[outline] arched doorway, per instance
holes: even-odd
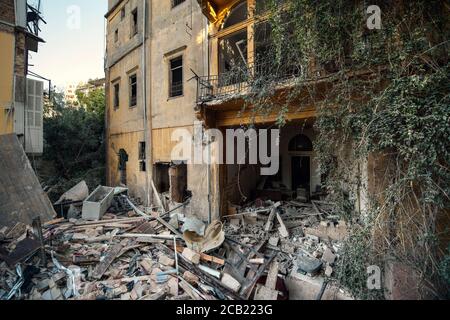
[[[296,191],[300,189],[304,189],[305,197],[309,197],[311,190],[311,160],[313,149],[313,145],[311,141],[305,134],[300,134],[291,139],[289,146],[289,153],[291,157],[291,186],[293,191]],[[301,194],[296,194],[299,196]]]

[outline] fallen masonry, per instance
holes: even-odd
[[[96,209],[98,219],[83,219],[81,207],[67,219],[63,217],[29,226],[19,222],[14,226],[1,228],[0,233],[0,299],[59,300],[260,300],[316,299],[323,283],[334,282],[332,278],[334,266],[340,258],[341,241],[345,236],[346,225],[336,219],[332,209],[333,205],[325,202],[310,204],[291,201],[276,202],[259,200],[235,209],[234,213],[208,225],[196,218],[184,216],[180,209],[187,204],[170,204],[168,210],[162,207],[150,210],[135,203],[127,195],[126,189],[120,188],[111,189],[99,188],[108,194],[115,193],[113,199],[108,199],[108,209]],[[330,290],[346,298],[352,298],[335,283],[324,287],[325,292],[321,292],[320,299],[335,296]],[[196,312],[200,310],[180,310],[184,312]],[[98,200],[104,205],[104,195]]]

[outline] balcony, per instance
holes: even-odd
[[[235,67],[228,71],[217,75],[201,76],[197,77],[197,103],[200,104],[215,101],[223,101],[245,97],[245,95],[259,92],[261,89],[270,87],[274,89],[288,87],[293,85],[300,80],[308,79],[308,73],[307,68],[295,64],[283,63],[278,64],[271,61],[270,62],[258,63],[246,66]]]

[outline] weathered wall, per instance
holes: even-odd
[[[124,149],[129,157],[126,170],[127,174],[127,185],[130,190],[131,195],[144,201],[146,200],[146,178],[147,172],[140,171],[139,160],[139,142],[145,141],[144,134],[144,116],[142,66],[142,1],[131,0],[122,1],[108,17],[107,34],[107,51],[106,90],[107,103],[106,122],[107,160],[107,184],[113,186],[120,185],[120,175],[118,165],[119,158],[118,154],[120,149]],[[130,94],[129,77],[132,73],[137,75],[137,105],[130,108]],[[131,37],[131,12],[137,8],[138,12],[138,34]],[[114,84],[119,84],[120,88],[119,103],[118,109],[114,107]],[[121,18],[121,8],[125,8],[125,17]],[[115,33],[118,29],[119,40],[115,42]]]
[[[169,162],[171,149],[176,143],[171,140],[171,134],[175,129],[184,128],[192,132],[192,127],[196,118],[194,110],[196,99],[196,92],[197,88],[195,80],[188,81],[194,76],[190,69],[194,70],[198,75],[207,73],[206,61],[207,51],[205,34],[206,20],[203,16],[198,5],[195,1],[187,1],[171,9],[171,1],[159,1],[152,4],[151,13],[151,67],[152,71],[150,85],[152,113],[152,137],[153,162]],[[192,191],[193,197],[187,213],[199,216],[206,220],[208,216],[207,179],[207,165],[188,165],[188,190]],[[169,99],[170,60],[181,55],[183,56],[183,96]],[[216,208],[215,216],[219,216]]]
[[[0,0],[0,20],[9,24],[15,24],[15,5],[14,0]]]
[[[13,104],[13,95],[14,61],[14,57],[15,39],[14,34],[0,31],[0,101],[0,134],[13,133],[13,121],[14,117],[12,108]]]
[[[142,45],[143,39],[143,24],[142,20],[143,8],[143,2],[139,0],[129,0],[127,1],[122,1],[109,16],[108,20],[106,40],[107,50],[107,61],[106,66],[109,68],[118,62],[118,61],[138,47]],[[137,33],[136,35],[132,35],[132,12],[137,9],[138,16]],[[125,16],[122,18],[122,9],[125,9]],[[118,39],[117,42],[115,32],[118,31]]]
[[[44,192],[18,139],[15,134],[10,134],[6,135],[0,135],[0,162],[1,166],[0,175],[0,227],[5,226],[12,227],[19,221],[27,224],[31,224],[33,219],[39,216],[45,222],[51,219],[56,215],[46,193]]]
[[[119,164],[119,160],[118,153],[120,149],[125,149],[129,157],[127,164],[127,186],[132,196],[136,198],[140,198],[140,200],[145,201],[146,197],[146,172],[141,172],[139,167],[138,146],[139,142],[144,140],[144,135],[143,131],[138,131],[136,132],[131,132],[118,134],[110,136],[109,145],[110,149],[109,156],[110,184],[112,186],[116,186],[120,185],[120,176],[118,168]]]

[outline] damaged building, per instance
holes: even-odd
[[[211,129],[219,130],[225,137],[227,130],[245,128],[270,129],[276,129],[277,114],[257,115],[245,103],[247,65],[252,72],[271,72],[263,68],[263,61],[274,58],[270,50],[270,26],[261,20],[265,2],[245,1],[166,1],[158,4],[139,1],[109,1],[110,9],[106,16],[108,22],[106,70],[107,78],[107,182],[113,186],[121,184],[128,187],[133,196],[146,203],[154,201],[152,182],[158,193],[167,195],[167,200],[182,200],[183,196],[192,195],[187,211],[206,220],[219,218],[237,205],[262,197],[277,201],[285,199],[320,199],[323,194],[318,161],[313,147],[316,136],[313,128],[316,111],[313,103],[300,107],[293,105],[285,115],[289,122],[279,131],[279,169],[276,175],[264,176],[259,173],[263,163],[249,164],[223,162],[211,164],[190,163],[177,165],[180,159],[174,159],[173,151],[178,141],[173,136],[176,130],[185,129],[195,137],[200,134],[205,151],[211,153],[211,149],[219,150],[226,158],[226,142],[208,141],[204,132]],[[279,87],[274,94],[274,99],[282,99],[290,87],[289,80],[303,72],[287,65],[279,74]],[[365,194],[358,194],[360,208],[364,208]],[[318,92],[326,90],[326,84],[318,84]],[[203,127],[201,132],[194,129],[199,120]],[[238,151],[238,142],[236,138],[234,154]],[[172,187],[171,181],[176,181],[177,185]]]
[[[0,146],[1,151],[0,160],[1,165],[0,182],[0,225],[13,227],[18,221],[31,224],[32,219],[40,215],[43,220],[51,219],[54,213],[53,209],[36,176],[27,156],[41,156],[43,151],[43,91],[46,84],[41,77],[30,70],[29,55],[32,52],[38,53],[39,44],[45,41],[39,37],[39,24],[44,22],[39,7],[32,5],[25,0],[1,0],[0,5]]]

